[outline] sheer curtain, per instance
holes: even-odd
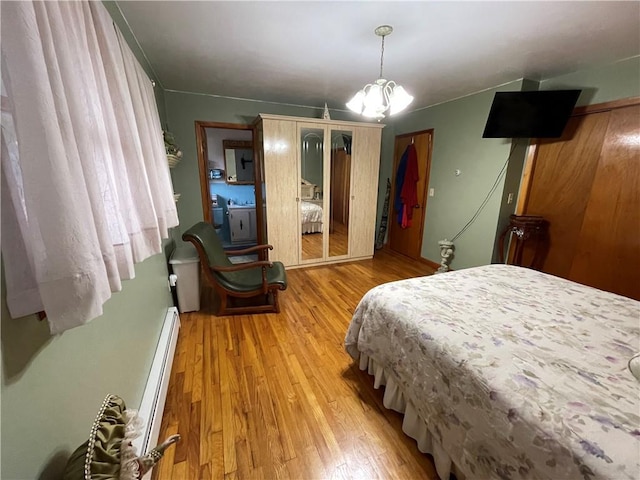
[[[151,84],[101,2],[3,2],[1,23],[2,41],[2,251],[5,269],[8,307],[13,318],[45,310],[52,335],[80,325],[102,314],[102,306],[112,293],[121,289],[121,280],[135,277],[134,263],[161,252],[162,240],[178,221],[159,117]]]

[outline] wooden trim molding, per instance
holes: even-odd
[[[407,133],[401,134],[396,135],[396,138],[404,138],[413,137],[417,135],[430,133],[433,134],[434,130],[432,127],[431,129],[429,129]]]
[[[210,223],[212,220],[209,205],[210,200],[209,199],[210,195],[208,191],[208,184],[207,167],[208,160],[206,157],[206,135],[204,122],[195,121],[196,135],[196,146],[199,171],[199,178],[203,216],[203,220]]]
[[[255,134],[253,125],[249,124],[237,124],[216,122],[204,121],[195,121],[196,145],[199,172],[199,176],[203,216],[203,221],[211,223],[213,219],[211,217],[210,198],[208,176],[208,166],[206,136],[205,128],[244,130],[250,130]]]
[[[579,116],[594,113],[612,110],[612,109],[623,108],[629,106],[640,104],[640,97],[628,97],[630,98],[621,99],[613,101],[590,105],[576,107],[572,113],[572,116]]]
[[[440,263],[437,263],[431,260],[427,259],[423,257],[419,257],[418,261],[423,264],[425,264],[430,267],[434,269],[434,271],[438,271],[436,270],[441,267]],[[450,267],[449,271],[454,271]]]
[[[196,126],[201,126],[205,128],[231,129],[241,130],[245,130],[252,129],[252,124],[240,124],[219,122],[203,121],[195,121]]]
[[[404,259],[405,260],[409,260],[416,261],[416,260],[420,263],[428,266],[434,270],[434,272],[442,265],[426,258],[419,256],[419,258],[415,259],[402,254],[391,249],[389,243],[384,243],[382,250],[389,255]],[[451,272],[454,269],[450,269]]]
[[[520,191],[518,197],[518,202],[516,207],[515,214],[520,215],[526,210],[529,192],[533,175],[535,160],[537,153],[537,143],[529,144],[521,182]]]

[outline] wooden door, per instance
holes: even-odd
[[[352,148],[350,202],[349,235],[349,257],[354,258],[372,257],[374,252],[376,228],[378,181],[380,158],[381,128],[377,126],[371,127],[353,127],[353,144]]]
[[[640,105],[611,111],[609,122],[581,229],[569,277],[578,282],[614,292],[640,300],[640,141]]]
[[[640,300],[640,144],[637,139],[640,128],[640,104],[619,108],[605,109],[572,117],[561,140],[538,142],[524,214],[543,215],[549,222],[549,249],[541,270],[581,283]]]
[[[395,141],[393,173],[388,224],[389,228],[389,245],[391,250],[417,260],[421,257],[421,252],[424,224],[427,202],[427,190],[429,182],[429,175],[431,160],[431,154],[433,130],[429,130],[396,136]],[[407,148],[412,142],[416,148],[418,164],[419,179],[416,186],[419,207],[413,210],[412,226],[404,229],[398,221],[398,214],[395,201],[397,172],[401,158]]]
[[[549,223],[549,248],[543,262],[541,270],[568,279],[573,259],[573,251],[578,240],[583,219],[597,167],[600,150],[608,122],[609,112],[602,112],[587,116],[573,117],[569,122],[561,139],[540,140],[537,145],[537,154],[527,206],[524,214],[529,215],[542,215]],[[527,247],[525,253],[528,259],[533,255]],[[529,260],[525,260],[523,264],[528,264]]]

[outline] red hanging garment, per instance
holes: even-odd
[[[412,219],[408,217],[408,212],[412,209],[406,205],[402,205],[402,216],[401,227],[403,228],[407,228],[411,226],[412,224]]]
[[[417,156],[417,152],[414,145],[410,144],[407,148],[408,155],[405,173],[400,196],[404,207],[402,226],[406,228],[411,225],[411,221],[413,214],[413,209],[418,206],[417,187],[417,183],[419,179]],[[407,220],[404,219],[405,215]]]

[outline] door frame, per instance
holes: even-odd
[[[418,250],[412,258],[418,260],[422,259],[421,252],[424,234],[424,228],[428,199],[428,193],[432,155],[434,136],[434,128],[429,129],[396,135],[394,139],[394,155],[392,171],[391,189],[389,203],[389,215],[392,215],[394,211],[396,176],[397,168],[402,155],[396,157],[396,151],[399,139],[404,139],[410,137],[412,138],[418,135],[426,134],[429,138],[427,149],[426,172],[418,172],[425,175],[425,181],[422,194],[425,203],[421,207],[419,226],[419,245]],[[387,246],[391,250],[391,228],[388,226],[388,237]],[[401,254],[399,251],[395,253]]]
[[[256,135],[255,126],[250,124],[238,124],[204,121],[195,121],[196,144],[199,172],[199,178],[203,216],[205,222],[212,223],[212,218],[210,205],[211,201],[210,196],[208,176],[208,163],[207,154],[206,133],[205,129],[210,128],[214,129],[247,130],[252,130],[252,139],[254,151],[254,159],[256,147],[255,143]],[[258,206],[258,196],[260,188],[260,183],[258,175],[258,162],[254,161],[254,184],[256,200],[256,209]],[[261,230],[262,215],[258,215],[258,211],[256,211],[256,228],[259,233]]]

